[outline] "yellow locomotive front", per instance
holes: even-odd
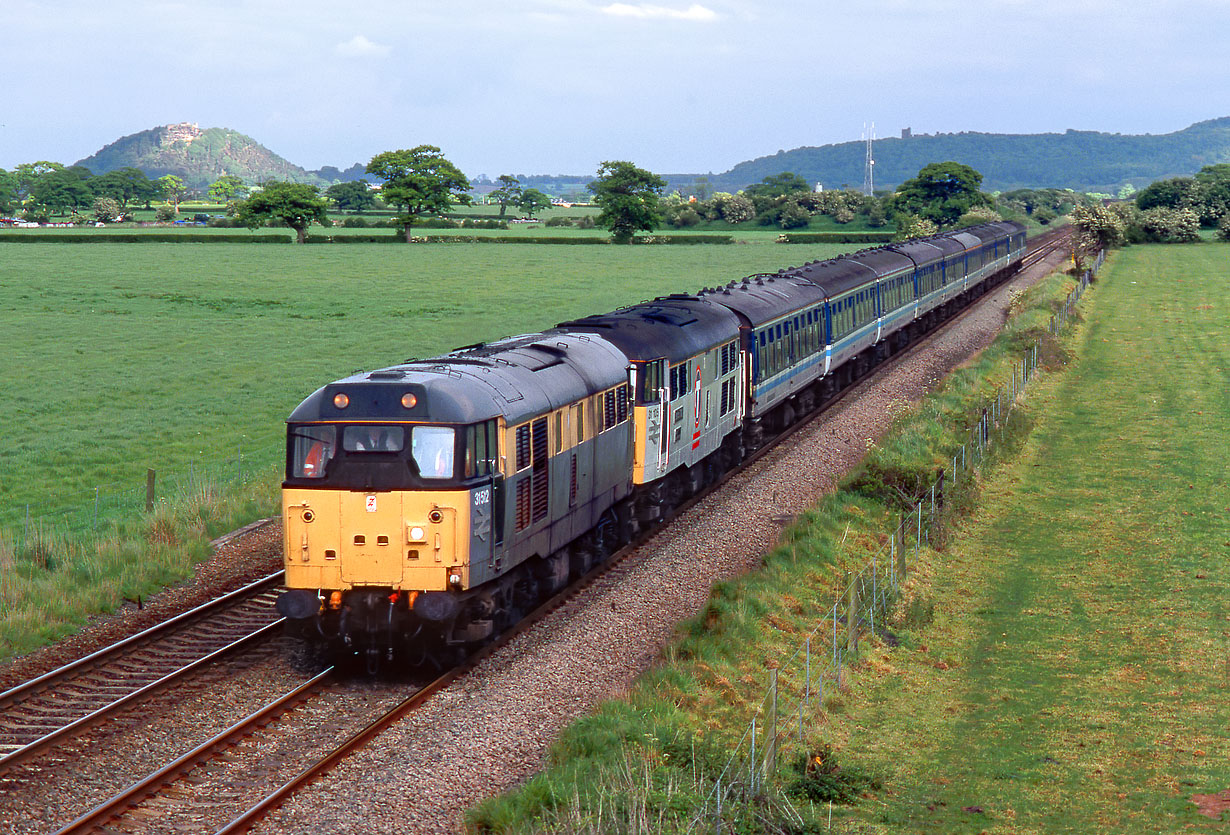
[[[489,576],[495,564],[493,511],[498,475],[500,420],[492,411],[449,392],[449,385],[415,380],[416,375],[387,371],[349,378],[325,387],[304,401],[288,421],[287,468],[283,489],[285,590],[277,603],[279,610],[303,635],[329,643],[333,654],[367,655],[370,665],[400,654],[414,664],[446,647],[471,643],[490,634],[489,605],[473,588]]]

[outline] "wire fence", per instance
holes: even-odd
[[[92,490],[57,496],[42,502],[31,502],[5,508],[0,518],[0,539],[9,543],[17,553],[23,553],[33,543],[51,538],[70,538],[79,542],[86,542],[110,530],[114,524],[132,520],[168,501],[187,497],[211,495],[217,491],[249,483],[260,473],[283,458],[285,447],[280,443],[254,449],[237,445],[234,455],[222,460],[190,461],[186,470],[176,471],[147,470],[145,478],[137,483],[114,483],[97,486]]]
[[[795,652],[766,671],[767,687],[749,723],[720,773],[713,779],[702,808],[689,829],[725,832],[724,814],[763,795],[764,782],[775,774],[783,755],[806,753],[807,730],[823,715],[825,695],[843,683],[861,642],[872,635],[888,636],[887,621],[901,595],[901,585],[918,560],[919,552],[941,533],[945,498],[963,484],[1004,436],[1004,429],[1020,394],[1034,378],[1038,366],[1039,342],[1035,342],[991,401],[983,407],[980,420],[936,480],[888,535],[887,542],[862,569],[854,573]],[[1050,333],[1057,335],[1070,319],[1076,304],[1105,260],[1101,252],[1048,324]]]

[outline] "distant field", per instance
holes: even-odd
[[[878,774],[886,789],[854,807],[852,831],[901,832],[1226,832],[1226,825],[1200,816],[1190,798],[1230,789],[1230,703],[1225,699],[1230,667],[1230,351],[1224,333],[1230,318],[1229,245],[1134,246],[1117,254],[1101,275],[1078,358],[1063,376],[1030,391],[1028,408],[1038,422],[1024,457],[986,483],[983,508],[927,573],[935,622],[867,666],[868,688],[856,694],[835,735],[849,760]]]
[[[114,224],[102,227],[88,226],[70,228],[58,227],[32,229],[18,228],[0,230],[0,244],[7,236],[78,235],[139,234],[163,234],[180,232],[196,235],[261,235],[280,234],[291,242],[296,234],[288,228],[263,227],[256,229],[215,227],[192,224],[163,226],[139,226],[127,224]],[[547,227],[544,222],[509,222],[508,229],[414,227],[414,234],[420,236],[583,237],[607,239],[611,233],[601,228],[585,229],[566,226]],[[700,234],[733,236],[736,240],[772,243],[785,231],[777,227],[765,227],[747,224],[737,225],[715,222],[696,227],[679,229],[664,227],[655,231],[655,235],[691,235]],[[315,224],[309,230],[309,237],[364,235],[400,237],[399,230],[380,226],[356,227],[335,226],[327,228]],[[829,218],[815,218],[809,227],[788,231],[799,232],[845,232],[852,233],[868,231],[865,227],[852,223],[844,226],[832,223]],[[383,221],[387,218],[366,217],[370,221]],[[336,215],[334,220],[344,220],[346,216]]]
[[[4,279],[0,289],[0,381],[6,394],[7,441],[0,450],[0,525],[20,521],[29,502],[33,516],[62,504],[93,503],[94,487],[140,487],[147,467],[172,472],[236,457],[239,446],[269,463],[278,459],[285,415],[314,388],[358,368],[371,368],[536,328],[670,292],[685,291],[848,251],[853,246],[587,247],[456,245],[426,246],[257,246],[229,244],[38,246],[1,242]]]

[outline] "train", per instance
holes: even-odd
[[[288,417],[283,501],[285,586],[275,605],[293,631],[338,659],[361,659],[370,668],[450,664],[485,643],[688,500],[796,420],[980,295],[998,278],[1017,268],[1026,248],[1025,228],[1016,222],[997,222],[869,249],[568,321],[543,332],[513,336],[338,379],[312,392]]]

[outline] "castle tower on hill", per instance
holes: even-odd
[[[190,142],[200,136],[202,132],[197,123],[186,123],[171,124],[165,125],[164,143],[169,144],[179,141]]]

